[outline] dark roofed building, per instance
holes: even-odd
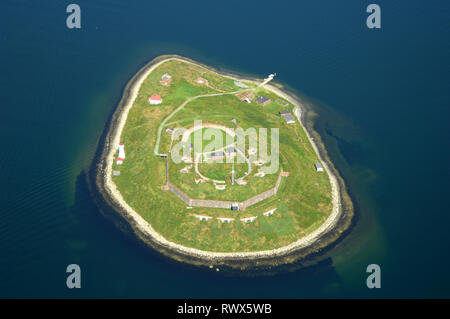
[[[221,152],[217,152],[211,153],[211,159],[213,160],[220,159],[224,158],[225,154],[222,150]]]
[[[316,170],[316,171],[320,172],[324,170],[322,164],[320,162],[316,162],[314,163]]]
[[[294,124],[295,122],[295,120],[292,115],[290,111],[288,110],[284,110],[279,112],[279,114],[283,117],[287,124]]]
[[[257,103],[263,106],[264,106],[270,103],[271,100],[267,97],[263,96],[259,96],[255,101]]]
[[[293,114],[288,113],[290,114],[286,114],[283,116],[287,124],[295,124],[295,121],[292,115]]]

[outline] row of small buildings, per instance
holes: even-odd
[[[236,218],[222,217],[217,217],[218,220],[224,223],[229,223],[233,222]],[[249,217],[241,218],[240,220],[245,223],[250,223],[256,220],[258,216],[251,216],[253,217]],[[213,217],[201,215],[194,215],[194,217],[202,221],[208,221],[213,219]],[[270,210],[263,213],[264,216],[267,217],[273,215],[277,208],[274,208]]]
[[[254,99],[254,95],[253,92],[249,91],[243,91],[236,94],[235,95],[238,99],[247,103],[252,103],[250,102]],[[264,106],[270,103],[271,101],[271,99],[265,96],[262,95],[258,97],[255,100],[256,103],[262,106]]]

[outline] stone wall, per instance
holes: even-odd
[[[257,195],[241,203],[239,203],[240,209],[244,210],[248,207],[257,203],[276,194],[278,190],[281,181],[282,173],[282,169],[278,177],[275,187]]]
[[[176,187],[176,186],[169,182],[167,182],[167,184],[170,190],[173,193],[184,202],[188,205],[191,206],[191,201],[190,197]]]
[[[239,206],[239,209],[244,210],[248,207],[253,205],[266,199],[276,194],[280,185],[281,181],[282,173],[282,169],[276,183],[275,187],[257,195],[243,202],[224,201],[214,200],[208,200],[192,199],[186,194],[171,183],[167,182],[169,189],[179,198],[189,206],[196,207],[201,207],[220,208],[231,209],[231,205],[236,202]]]
[[[191,199],[191,206],[198,207],[203,207],[220,208],[231,209],[231,206],[233,202],[229,201],[208,200]]]

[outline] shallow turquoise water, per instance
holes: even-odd
[[[257,6],[233,1],[221,4],[210,2],[203,3],[143,1],[97,1],[76,1],[82,7],[82,30],[70,30],[65,27],[65,4],[55,1],[4,1],[0,4],[1,126],[0,176],[2,183],[0,201],[0,297],[384,297],[449,297],[449,211],[447,201],[449,170],[449,61],[450,6],[447,1],[434,1],[432,5],[422,1],[394,2],[378,1],[382,8],[382,30],[368,30],[365,26],[365,1],[310,1],[298,3],[260,1]],[[318,111],[317,129],[323,136],[334,162],[346,180],[357,207],[358,220],[350,235],[326,255],[326,261],[309,269],[269,277],[247,278],[229,277],[171,262],[136,243],[134,239],[119,231],[99,214],[90,197],[82,173],[90,164],[106,120],[116,104],[127,81],[140,67],[157,55],[175,53],[227,70],[259,76],[277,71],[277,79],[299,94]],[[66,265],[79,263],[82,270],[82,290],[70,290],[65,287]],[[382,288],[376,291],[367,289],[365,268],[370,263],[380,264],[382,271]]]

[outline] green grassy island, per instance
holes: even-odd
[[[270,83],[273,74],[264,80],[246,79],[218,72],[211,68],[178,56],[170,56],[157,59],[140,71],[126,90],[126,94],[112,120],[108,141],[105,145],[101,175],[103,193],[110,203],[123,213],[143,239],[167,255],[177,255],[179,260],[187,260],[179,256],[190,256],[197,259],[197,264],[220,264],[222,260],[269,259],[274,256],[285,255],[312,245],[327,232],[335,230],[342,215],[342,181],[326,155],[322,155],[312,136],[302,123],[303,106],[290,96]],[[261,142],[265,137],[267,141],[266,150]],[[348,219],[340,231],[348,227]]]

